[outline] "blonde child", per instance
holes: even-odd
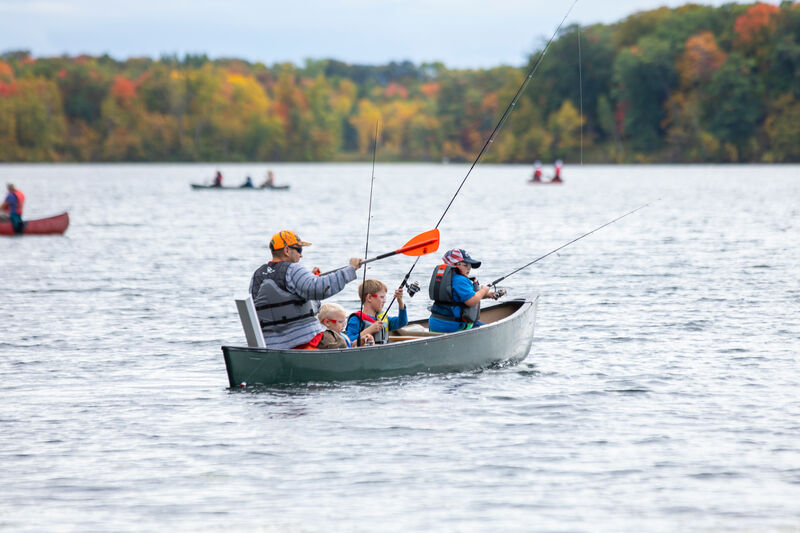
[[[380,314],[386,302],[387,286],[381,281],[374,279],[368,279],[357,288],[363,307],[363,312],[355,312],[349,316],[345,333],[350,338],[351,342],[355,341],[359,334],[372,334],[376,343],[381,344],[388,342],[388,332],[402,327],[408,324],[406,307],[403,301],[403,289],[395,289],[394,296],[398,303],[399,312],[397,317],[386,317]]]
[[[323,303],[320,308],[317,317],[321,324],[327,328],[318,346],[318,349],[328,349],[347,348],[352,344],[349,338],[341,333],[346,325],[346,311],[341,305],[334,303]]]

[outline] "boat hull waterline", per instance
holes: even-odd
[[[219,186],[196,184],[190,184],[193,190],[287,190],[291,187],[288,185],[279,185],[260,187],[241,187]]]
[[[420,374],[460,372],[480,369],[502,364],[518,363],[527,357],[532,346],[538,297],[531,300],[513,300],[483,309],[481,320],[490,321],[487,325],[469,330],[432,336],[427,330],[427,320],[414,321],[396,333],[403,336],[390,336],[390,343],[377,346],[330,350],[277,350],[258,348],[222,346],[230,387],[257,386],[322,381],[338,381],[359,380]]]

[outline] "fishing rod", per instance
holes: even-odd
[[[515,270],[508,274],[499,278],[488,284],[489,286],[494,287],[499,283],[510,276],[532,265],[545,258],[570,245],[613,223],[650,205],[650,203],[646,203],[628,212],[623,215],[612,220],[578,237],[559,247]]]
[[[547,42],[541,54],[538,59],[529,70],[489,136],[478,153],[453,196],[450,200],[435,227],[438,228],[472,172],[510,115],[520,97],[540,66],[552,42],[560,30],[569,15],[576,4],[578,0],[574,0],[550,38]],[[400,284],[400,289],[406,287],[409,278],[419,260],[419,256],[414,262]],[[409,294],[412,298],[419,290],[418,284],[414,283],[416,287],[413,289],[409,286]],[[386,310],[387,315],[395,300],[394,296]]]
[[[371,214],[373,194],[373,190],[375,175],[375,169],[377,146],[379,120],[376,120],[375,132],[374,136],[373,149],[372,176],[371,174],[369,202],[367,230],[364,258],[368,257],[370,229],[372,215]],[[360,333],[363,326],[363,309],[364,301],[363,294],[360,294],[361,306],[360,305],[358,334],[356,340],[357,346],[361,346],[361,337]],[[366,265],[364,265],[364,269],[361,288],[361,292],[363,293],[365,285],[367,269]]]

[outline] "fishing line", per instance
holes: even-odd
[[[377,147],[378,131],[379,121],[376,119],[373,147],[373,153],[372,172],[370,184],[369,204],[368,213],[368,218],[365,249],[364,258],[368,258],[369,239],[370,233],[372,201],[373,197],[373,190],[375,175],[375,167]],[[361,337],[360,333],[363,325],[363,317],[364,295],[366,276],[368,267],[364,264],[364,269],[362,281],[360,298],[361,302],[359,317],[359,327],[356,342],[359,347],[361,342]]]
[[[438,228],[447,213],[475,167],[494,139],[510,115],[521,95],[535,74],[543,60],[552,42],[555,38],[569,15],[576,4],[578,0],[574,0],[550,38],[547,42],[541,54],[538,59],[529,70],[515,94],[505,109],[502,115],[478,154],[473,161],[469,169],[441,216],[435,227]],[[419,256],[414,262],[400,284],[401,289],[405,287],[410,276],[419,261]],[[387,315],[395,300],[393,297],[386,311]]]
[[[613,223],[650,205],[650,203],[646,203],[629,212],[586,233],[553,250],[529,263],[494,281],[488,284],[490,286],[497,286],[495,285],[512,275],[528,267],[545,258],[570,245]]]
[[[579,76],[580,107],[580,164],[583,165],[583,145],[584,125],[583,102],[582,77],[581,43],[581,32],[580,25],[578,25],[577,36],[578,34],[578,44]]]

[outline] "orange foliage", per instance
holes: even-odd
[[[15,78],[13,70],[7,62],[0,61],[0,82],[12,82]]]
[[[420,90],[426,97],[431,98],[436,98],[441,90],[440,82],[429,82],[421,85]]]
[[[745,14],[738,17],[734,25],[734,29],[738,37],[739,42],[747,44],[752,42],[764,30],[771,31],[775,25],[775,20],[774,15],[780,12],[780,8],[774,5],[769,4],[757,3],[748,8]]]
[[[126,103],[133,99],[136,95],[136,84],[132,81],[118,75],[115,77],[114,82],[111,88],[111,94],[119,103]]]
[[[388,84],[385,90],[385,96],[390,99],[395,97],[399,97],[405,99],[408,97],[409,92],[407,88],[402,85],[394,82]]]
[[[686,85],[700,81],[708,81],[713,73],[725,62],[727,55],[718,46],[714,35],[708,31],[703,31],[687,39],[684,52],[677,60],[677,68],[682,81]]]
[[[67,71],[64,67],[60,68],[57,74],[57,76],[58,78],[63,80],[64,79],[67,77]]]
[[[494,92],[489,92],[483,99],[481,104],[481,108],[482,112],[490,114],[496,113],[499,107],[498,95]]]

